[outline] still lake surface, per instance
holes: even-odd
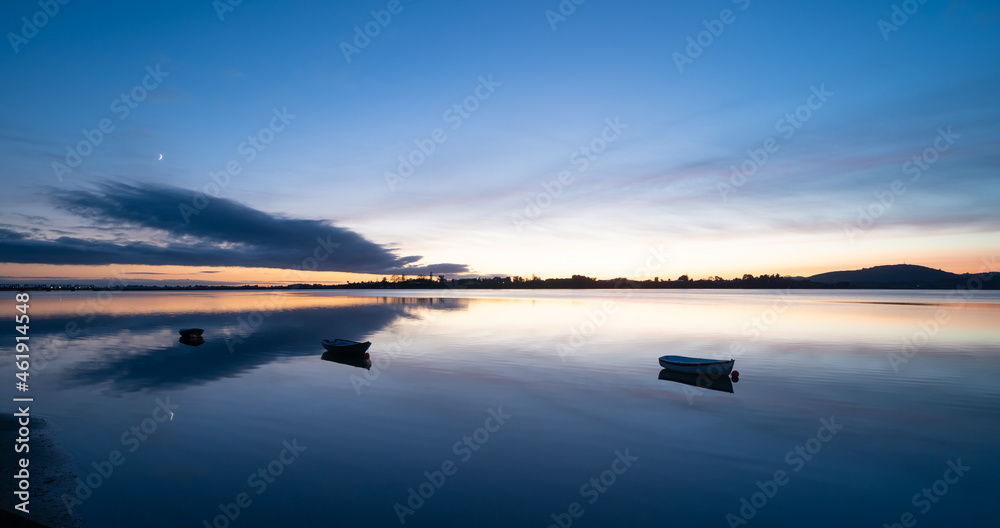
[[[117,449],[124,459],[76,509],[84,526],[203,527],[273,527],[298,521],[307,526],[400,526],[490,526],[831,526],[882,526],[910,513],[919,526],[996,525],[995,501],[1000,485],[1000,293],[976,292],[968,298],[941,292],[885,291],[549,291],[52,292],[31,294],[32,413],[50,423],[49,434],[70,455],[82,479]],[[735,359],[740,378],[729,393],[659,379],[661,354]],[[371,340],[371,370],[321,359],[321,339]],[[203,327],[206,343],[196,347],[178,343],[178,328]],[[13,361],[3,361],[0,376],[13,381]],[[4,342],[13,342],[13,323],[0,330]]]

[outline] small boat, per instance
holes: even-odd
[[[666,369],[662,369],[657,378],[661,380],[675,382],[712,390],[730,393],[734,393],[733,384],[729,377],[721,377],[713,378],[707,375],[679,372]]]
[[[367,354],[361,355],[346,355],[334,352],[324,352],[320,358],[323,360],[370,370],[372,363]]]
[[[659,364],[665,369],[681,372],[699,374],[704,373],[711,377],[717,377],[728,376],[732,371],[735,361],[734,359],[726,360],[719,360],[695,358],[680,356],[664,356],[659,358]]]
[[[333,340],[324,340],[320,343],[327,351],[341,354],[360,355],[364,354],[372,344],[369,342],[359,342],[341,339],[335,339]]]
[[[199,328],[191,328],[189,329],[183,329],[179,330],[181,336],[202,336],[204,330]]]

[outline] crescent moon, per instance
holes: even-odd
[[[161,154],[159,154],[159,156],[158,160],[162,160],[163,159],[163,155]]]

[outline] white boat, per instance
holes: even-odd
[[[726,360],[720,360],[696,358],[681,356],[664,356],[659,358],[659,362],[662,368],[679,372],[701,374],[706,374],[711,377],[715,377],[728,376],[732,371],[735,361],[734,359]]]
[[[372,344],[369,342],[359,342],[341,339],[336,339],[332,340],[324,340],[320,343],[327,351],[336,353],[345,354],[361,355],[365,353]]]

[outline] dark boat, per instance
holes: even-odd
[[[660,371],[658,378],[662,380],[675,382],[707,389],[730,393],[734,393],[733,384],[729,377],[723,377],[713,378],[705,374],[686,373],[676,371],[669,369],[664,369]]]
[[[685,373],[701,374],[703,373],[713,377],[729,376],[733,368],[735,361],[734,359],[726,360],[720,360],[696,358],[681,356],[664,356],[659,358],[659,363],[662,368]]]
[[[368,370],[371,368],[372,364],[371,360],[367,357],[367,354],[361,355],[346,355],[334,352],[326,352],[321,355],[321,360],[333,362],[365,369]]]
[[[333,340],[324,340],[320,343],[327,351],[339,354],[348,355],[363,355],[372,344],[369,342],[359,342],[341,339],[335,339]]]
[[[179,330],[181,336],[202,336],[204,330],[199,328],[191,328],[189,329],[183,329]]]

